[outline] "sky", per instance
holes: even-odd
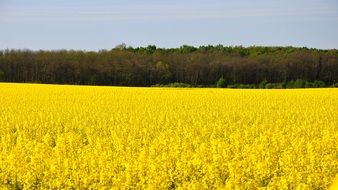
[[[290,46],[326,49],[338,49],[338,0],[18,0],[17,0],[0,0],[0,49],[27,49],[37,50],[41,49],[48,50],[56,49],[97,50],[114,48],[118,44],[124,43],[128,46],[134,47],[152,45],[165,48],[178,47],[184,44],[196,46],[221,44],[227,46]]]

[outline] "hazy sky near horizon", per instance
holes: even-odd
[[[123,42],[132,46],[144,46],[153,44],[159,47],[178,47],[184,44],[197,46],[210,44],[236,45],[250,46],[254,45],[273,46],[291,46],[327,49],[338,48],[338,0],[332,0],[207,0],[169,0],[163,1],[153,0],[24,0],[0,0],[0,49],[11,48],[19,49],[27,48],[35,50],[40,49],[74,49],[89,50],[110,49]]]

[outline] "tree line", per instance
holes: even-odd
[[[257,87],[263,83],[272,86],[278,84],[286,85],[291,82],[295,82],[300,80],[304,83],[320,84],[326,86],[331,86],[338,82],[338,50],[334,49],[326,50],[290,47],[260,47],[254,46],[250,47],[234,46],[228,47],[220,45],[216,46],[204,46],[196,47],[185,45],[178,48],[159,48],[153,45],[145,47],[127,47],[124,43],[110,50],[90,51],[60,50],[51,51],[11,50],[0,50],[0,81],[7,82],[26,82],[60,84],[102,85],[125,86],[144,86],[176,84],[188,84],[192,86],[216,86],[220,78],[225,86],[253,85]]]

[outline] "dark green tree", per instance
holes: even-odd
[[[294,82],[293,87],[294,88],[304,88],[305,87],[305,83],[307,83],[302,79],[298,79]]]
[[[222,76],[221,79],[220,77],[216,84],[216,87],[219,88],[225,88],[227,85],[225,80]]]

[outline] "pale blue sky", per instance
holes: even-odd
[[[276,46],[303,46],[326,49],[331,48],[338,48],[338,0],[169,0],[165,1],[155,0],[32,0],[0,0],[0,49],[8,48],[51,49],[77,49],[88,50],[111,49],[117,44],[124,42],[128,45],[137,46],[144,46],[152,44],[162,47],[178,47],[183,44],[187,44],[196,46],[212,44],[235,45],[249,46],[253,45]]]

